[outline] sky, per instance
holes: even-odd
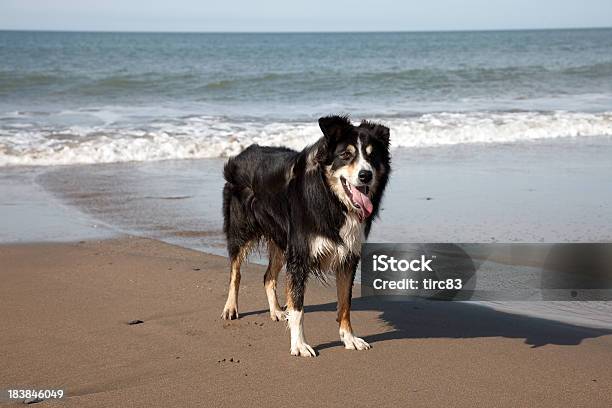
[[[412,31],[550,28],[612,27],[612,0],[360,0],[171,0],[0,0],[0,29],[111,31],[223,31],[256,32],[295,31]]]

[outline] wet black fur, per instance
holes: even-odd
[[[353,126],[347,117],[329,116],[320,119],[319,124],[324,136],[314,144],[299,152],[285,148],[252,145],[238,155],[229,159],[224,169],[225,184],[223,194],[224,229],[230,258],[234,259],[249,242],[263,240],[272,241],[285,252],[287,274],[294,306],[297,311],[302,309],[305,282],[311,273],[319,277],[322,273],[316,260],[311,258],[308,237],[314,234],[326,237],[338,244],[342,242],[339,233],[349,210],[330,189],[325,174],[325,167],[330,165],[334,168],[346,164],[341,154],[349,143],[357,147],[357,138],[361,138],[363,150],[369,143],[374,147],[367,160],[378,170],[378,186],[372,199],[373,213],[366,221],[365,234],[369,234],[373,218],[377,216],[390,171],[389,129],[381,125],[364,121],[358,126]],[[359,258],[354,256],[347,259],[353,278]]]

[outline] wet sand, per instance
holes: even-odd
[[[55,406],[81,407],[118,406],[387,406],[575,406],[612,406],[612,332],[500,312],[470,304],[421,301],[379,304],[359,299],[354,300],[353,326],[374,348],[361,352],[345,350],[339,341],[335,319],[335,290],[312,281],[307,290],[305,328],[308,341],[320,354],[312,359],[289,356],[289,335],[284,324],[269,320],[262,283],[263,267],[249,263],[244,270],[239,302],[240,320],[229,322],[220,320],[228,280],[227,259],[147,239],[126,237],[107,240],[87,240],[75,243],[18,244],[0,246],[2,328],[0,335],[0,388],[63,388],[68,396]],[[143,320],[142,324],[128,325],[132,320]],[[0,403],[11,404],[4,396]]]
[[[612,242],[612,191],[609,187],[612,170],[612,137],[587,138],[532,142],[527,144],[465,145],[430,148],[393,150],[393,171],[382,205],[380,216],[374,223],[369,242],[551,242]],[[221,193],[223,186],[222,171],[225,159],[173,161],[61,167],[49,168],[35,178],[37,184],[58,200],[119,231],[157,239],[210,253],[225,255],[225,242],[222,233]]]

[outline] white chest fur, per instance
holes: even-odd
[[[360,255],[362,241],[365,241],[363,224],[360,223],[358,217],[351,213],[346,218],[344,223],[339,232],[342,242],[341,244],[337,244],[325,237],[319,236],[315,236],[310,239],[310,251],[313,258],[318,259],[322,268],[328,270],[334,269],[338,265],[345,261],[349,255]]]

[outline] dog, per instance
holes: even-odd
[[[317,354],[306,341],[303,326],[305,285],[310,275],[322,280],[334,273],[337,287],[339,335],[346,349],[363,350],[371,348],[368,343],[354,334],[350,323],[350,311],[353,282],[360,257],[361,245],[369,234],[373,220],[378,214],[382,197],[390,175],[389,128],[380,124],[364,121],[355,127],[346,116],[329,116],[320,118],[318,122],[323,135],[317,142],[301,151],[280,147],[267,147],[254,144],[228,160],[224,168],[225,185],[223,191],[224,230],[231,265],[228,297],[222,315],[223,320],[238,319],[238,298],[241,264],[252,249],[262,242],[267,243],[269,263],[263,280],[272,320],[286,319],[291,337],[290,355],[309,357]],[[286,311],[279,306],[276,291],[277,277],[284,265],[286,269]]]

